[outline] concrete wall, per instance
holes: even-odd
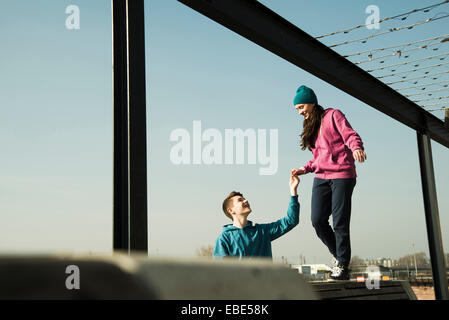
[[[218,300],[263,299],[269,300],[280,299],[317,299],[316,295],[310,287],[294,269],[265,260],[253,260],[241,261],[237,260],[185,259],[157,259],[144,256],[130,256],[123,254],[113,255],[63,255],[15,256],[0,256],[0,299],[177,299],[181,300],[210,299]],[[68,289],[67,286],[74,288],[79,278],[79,289]],[[66,269],[75,265],[75,269]]]

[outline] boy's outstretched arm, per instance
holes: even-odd
[[[300,181],[299,177],[295,174],[294,175],[294,170],[296,169],[292,169],[290,177],[290,180],[289,184],[290,188],[290,192],[291,196],[297,196],[297,189]]]
[[[299,223],[299,212],[300,206],[298,200],[297,189],[300,181],[299,177],[291,173],[290,176],[289,186],[290,188],[290,200],[288,209],[286,217],[282,218],[275,222],[266,225],[269,233],[272,241],[276,239],[289,231]]]

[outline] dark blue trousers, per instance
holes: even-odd
[[[311,213],[312,224],[318,236],[327,247],[332,255],[338,260],[341,265],[348,266],[351,258],[350,233],[351,200],[353,190],[356,184],[356,178],[338,179],[325,179],[315,178],[313,183]],[[332,214],[333,228],[329,225],[329,218]]]

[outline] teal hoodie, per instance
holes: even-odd
[[[238,228],[230,224],[224,226],[222,232],[218,238],[217,238],[213,254],[214,258],[221,258],[227,256],[236,256],[240,258],[245,257],[268,257],[272,258],[272,254],[271,241],[275,240],[289,231],[299,223],[299,207],[298,196],[291,196],[289,205],[286,217],[271,223],[263,224],[254,224],[250,221],[242,228]]]

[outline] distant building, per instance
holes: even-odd
[[[389,268],[396,266],[398,265],[397,260],[396,260],[389,258],[378,258],[376,259],[367,259],[366,258],[365,263],[367,266],[370,265],[381,266]]]
[[[376,265],[372,263],[367,266],[355,266],[350,269],[350,278],[353,279],[358,279],[356,278],[362,277],[366,280],[369,276],[369,266],[374,266],[378,267],[378,269],[380,280],[389,280],[393,278],[393,274],[391,268],[383,266],[384,265]]]
[[[303,265],[291,265],[291,268],[294,269],[298,270],[298,273],[302,274],[306,279],[311,280],[325,280],[329,279],[329,277],[332,271],[332,268],[324,264],[305,264]]]

